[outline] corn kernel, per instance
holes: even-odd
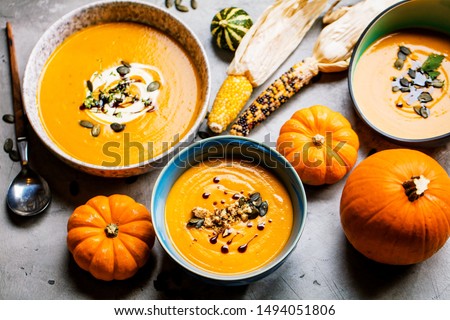
[[[252,94],[253,88],[249,80],[244,76],[229,75],[220,88],[208,117],[208,126],[214,133],[222,133],[227,127],[239,114],[239,113],[243,108]]]

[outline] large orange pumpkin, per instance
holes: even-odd
[[[294,113],[292,117],[282,127],[280,131],[280,135],[277,141],[277,150],[286,157],[293,166],[299,175],[303,183],[311,185],[333,184],[340,180],[349,172],[356,162],[359,145],[359,140],[357,134],[353,131],[349,122],[343,115],[324,106],[316,105],[309,108],[302,109]]]
[[[87,203],[76,208],[68,221],[67,245],[77,264],[83,269],[89,272],[96,278],[103,280],[121,280],[129,278],[135,274],[139,268],[143,266],[148,259],[150,251],[154,244],[155,235],[149,212],[143,205],[136,202],[131,198],[125,195],[113,195],[109,197],[103,196],[97,196],[91,199]]]
[[[381,263],[397,265],[406,265],[420,262],[430,257],[440,249],[446,242],[450,234],[450,178],[444,169],[433,159],[425,154],[418,151],[406,149],[397,149],[381,151],[363,160],[353,171],[349,176],[343,190],[340,206],[341,223],[346,236],[351,244],[360,252],[367,257]]]

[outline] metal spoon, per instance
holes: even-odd
[[[13,97],[13,105],[15,120],[15,130],[17,147],[21,160],[21,171],[12,182],[9,188],[6,199],[8,207],[15,213],[22,216],[30,216],[38,214],[44,211],[48,206],[51,200],[51,193],[47,182],[30,168],[28,164],[28,144],[25,127],[25,118],[22,101],[19,76],[11,25],[8,21],[6,25],[8,46],[9,50]]]

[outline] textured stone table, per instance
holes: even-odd
[[[305,229],[296,249],[282,267],[265,279],[247,286],[227,288],[206,285],[180,271],[157,243],[147,264],[136,276],[127,281],[106,283],[96,280],[77,266],[66,248],[66,226],[68,218],[75,207],[84,203],[94,195],[118,193],[128,194],[149,207],[152,187],[159,170],[135,178],[112,180],[90,176],[74,170],[55,158],[31,131],[31,160],[35,169],[47,179],[53,192],[53,201],[49,210],[40,216],[22,219],[9,213],[4,200],[9,183],[19,171],[19,163],[11,161],[6,153],[0,151],[0,195],[1,199],[0,220],[0,299],[164,299],[168,298],[197,299],[450,299],[450,245],[446,246],[432,258],[420,264],[406,267],[395,267],[376,264],[357,253],[347,242],[341,228],[339,218],[339,202],[344,180],[332,186],[306,187],[308,202],[308,215]],[[0,94],[2,98],[0,114],[11,113],[12,105],[8,59],[4,28],[6,21],[13,22],[20,72],[22,76],[30,52],[42,33],[57,19],[66,13],[91,1],[85,0],[0,0]],[[341,112],[350,120],[361,139],[359,162],[371,151],[400,147],[388,142],[365,125],[355,114],[347,86],[347,72],[335,74],[323,74],[318,81],[306,87],[292,100],[252,133],[250,137],[274,146],[280,127],[295,110],[315,104],[323,104]],[[199,9],[182,14],[172,7],[171,11],[190,26],[202,41],[210,61],[212,78],[212,100],[225,77],[225,71],[233,56],[214,47],[209,32],[209,22],[217,11],[227,6],[239,6],[247,10],[255,20],[272,0],[199,0]],[[298,48],[265,85],[254,91],[254,96],[290,66],[311,54],[313,44],[321,28],[321,22],[317,21]],[[449,171],[449,144],[424,151],[433,156]],[[14,137],[13,126],[2,122],[0,126],[0,141]],[[164,0],[147,0],[159,6],[164,6]],[[347,4],[357,1],[342,1]]]

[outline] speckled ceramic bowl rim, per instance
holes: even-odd
[[[349,65],[348,78],[348,85],[351,97],[356,111],[362,120],[374,130],[391,141],[399,143],[408,146],[428,146],[433,147],[446,141],[450,138],[450,131],[445,134],[433,137],[420,139],[410,139],[397,137],[382,130],[375,125],[366,117],[356,101],[353,90],[352,77],[353,69],[356,68],[356,61],[358,49],[374,25],[378,23],[382,23],[382,19],[386,14],[395,10],[399,7],[406,5],[414,5],[413,1],[404,0],[387,8],[371,21],[359,38],[354,47]]]
[[[204,80],[200,74],[202,88],[201,89],[203,102],[200,108],[198,116],[195,122],[187,133],[174,145],[166,151],[155,157],[142,162],[125,166],[113,166],[109,167],[83,162],[67,154],[56,145],[49,136],[39,118],[39,115],[35,118],[28,117],[31,125],[40,138],[48,148],[65,162],[78,169],[95,175],[106,176],[113,176],[121,177],[144,173],[151,169],[153,164],[175,153],[180,146],[193,140],[198,129],[206,114],[210,97],[211,83],[210,67],[206,53],[200,41],[193,31],[183,22],[165,9],[150,3],[138,0],[105,0],[91,3],[78,8],[64,15],[51,25],[43,34],[35,45],[30,55],[25,71],[23,81],[23,90],[22,92],[25,110],[27,117],[32,108],[38,109],[37,96],[37,91],[40,85],[34,82],[31,74],[35,75],[35,70],[31,71],[33,62],[35,61],[40,53],[38,49],[43,46],[43,42],[48,40],[53,35],[64,25],[68,25],[74,18],[90,10],[94,10],[98,7],[128,5],[133,5],[145,7],[149,10],[154,10],[163,14],[165,18],[170,19],[186,30],[186,34],[191,38],[191,40],[198,51],[204,72]],[[137,21],[132,18],[128,19],[121,18],[116,20],[112,19],[108,19],[104,21],[89,21],[87,26],[95,25],[99,23],[117,21],[131,21],[139,23],[146,23],[141,21]],[[56,47],[68,37],[66,36],[57,41]],[[38,78],[40,78],[44,66],[38,71]],[[72,31],[69,35],[86,27],[85,26]]]
[[[260,279],[266,276],[274,271],[283,264],[287,258],[294,250],[298,243],[305,226],[307,215],[307,202],[306,195],[303,184],[295,170],[289,162],[278,151],[250,138],[227,135],[212,137],[197,142],[191,145],[173,157],[161,172],[154,185],[151,200],[151,214],[157,238],[162,247],[171,258],[195,276],[215,284],[224,285],[245,285]],[[204,146],[212,142],[216,142],[223,145],[226,143],[237,143],[241,146],[248,146],[255,147],[262,156],[273,156],[277,164],[282,165],[292,183],[293,192],[298,196],[292,200],[292,194],[288,187],[284,186],[288,189],[292,202],[298,203],[300,212],[294,212],[298,217],[300,226],[296,229],[292,229],[290,239],[284,248],[283,252],[267,264],[260,268],[251,272],[229,275],[219,274],[202,269],[195,266],[180,255],[174,245],[166,243],[165,238],[170,239],[165,223],[162,225],[158,225],[157,215],[165,216],[165,212],[158,211],[156,207],[156,200],[157,190],[161,184],[165,183],[165,179],[175,162],[186,156],[186,153],[193,153],[189,160],[194,156],[200,155],[204,153]],[[189,167],[183,169],[179,174],[174,177],[175,182]],[[170,251],[169,246],[174,249]]]

